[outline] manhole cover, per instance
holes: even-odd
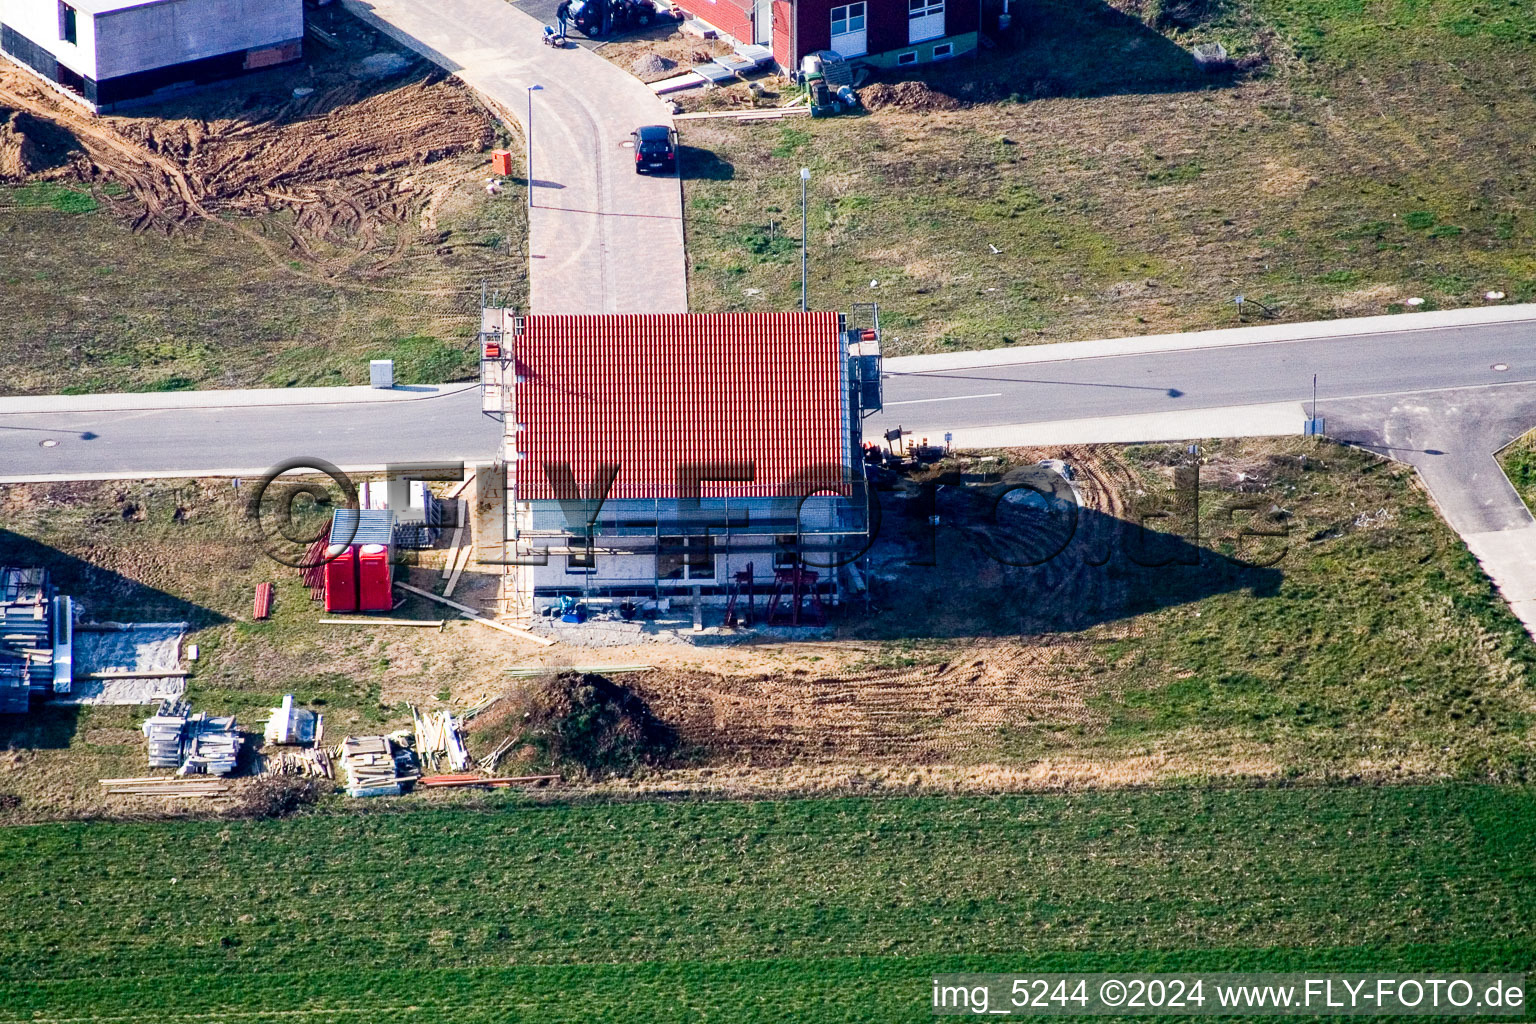
[[[40,447],[49,448],[57,446],[59,442],[54,439],[46,439],[40,442]]]
[[[1504,363],[1496,363],[1491,366],[1493,370],[1502,372],[1508,370],[1509,368],[1508,364]]]

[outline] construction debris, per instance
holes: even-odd
[[[228,795],[232,785],[224,780],[213,778],[181,778],[156,776],[150,777],[111,779],[101,779],[100,783],[108,795],[158,796],[174,798],[219,797]]]
[[[458,610],[461,616],[475,622],[544,646],[552,646],[555,641],[532,633],[528,631],[486,618],[472,608],[411,585],[396,581],[394,585],[402,590]]]
[[[402,784],[413,781],[419,777],[409,766],[410,756],[408,751],[396,751],[391,741],[383,736],[348,737],[342,741],[339,755],[347,778],[347,794],[354,797],[368,797],[386,795],[399,795],[402,791]]]
[[[55,595],[46,570],[39,567],[20,568],[0,566],[0,714],[23,714],[28,711],[31,696],[49,693],[68,694],[72,679],[72,604],[69,598]]]
[[[212,717],[205,712],[191,713],[188,702],[172,698],[163,701],[156,714],[145,721],[140,729],[148,740],[148,760],[150,767],[176,768],[179,775],[201,774],[223,776],[234,772],[242,742],[234,716]]]
[[[320,717],[318,713],[296,707],[293,694],[283,695],[281,707],[271,709],[271,715],[264,729],[264,737],[267,743],[281,745],[308,745],[316,742],[317,726]]]

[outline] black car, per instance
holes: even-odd
[[[653,125],[639,128],[631,134],[635,156],[635,168],[638,175],[655,172],[675,173],[677,169],[677,156],[676,133],[669,126]]]
[[[647,27],[658,19],[658,10],[653,0],[579,0],[570,7],[571,24],[579,31],[590,38],[596,39],[610,32]]]

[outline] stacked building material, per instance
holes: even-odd
[[[71,684],[72,606],[69,598],[55,595],[46,570],[38,567],[0,567],[0,714],[27,713],[31,696],[49,693],[69,693]]]
[[[424,768],[440,770],[445,764],[456,772],[461,772],[470,766],[471,761],[464,744],[459,724],[447,709],[422,714],[410,707],[414,722],[415,748]]]
[[[307,776],[328,779],[334,779],[334,771],[328,752],[322,748],[305,748],[296,750],[279,750],[265,756],[263,769],[266,774]]]
[[[142,724],[141,729],[148,740],[148,762],[150,767],[180,768],[182,762],[185,727],[190,708],[187,702],[171,698],[163,701],[156,713]]]
[[[403,783],[413,781],[419,776],[408,770],[402,772],[394,746],[388,738],[381,736],[348,737],[342,742],[340,755],[343,769],[347,778],[347,792],[351,797],[364,797],[401,794]]]
[[[101,779],[100,783],[108,795],[156,796],[173,798],[220,797],[228,795],[232,785],[225,780],[209,778],[191,779],[156,776],[151,777],[112,779]]]
[[[281,707],[271,709],[271,715],[264,729],[264,737],[267,743],[282,745],[307,745],[317,742],[319,715],[315,712],[295,707],[294,695],[283,695]]]
[[[231,774],[235,769],[243,739],[239,734],[236,720],[233,716],[215,717],[203,712],[192,714],[188,702],[168,698],[162,702],[156,714],[143,723],[141,730],[148,740],[148,759],[150,767],[176,768],[180,775],[204,774],[221,776]]]
[[[204,712],[198,712],[187,719],[184,744],[185,758],[179,770],[182,775],[202,774],[222,776],[234,773],[243,739],[239,734],[236,719],[232,716],[211,717]]]

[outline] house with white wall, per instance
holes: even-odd
[[[0,52],[92,110],[104,112],[239,74],[300,59],[304,29],[303,0],[0,0]]]
[[[829,604],[837,600],[841,570],[868,548],[872,517],[863,464],[861,418],[879,408],[878,324],[871,306],[857,324],[836,312],[564,316],[486,309],[482,337],[488,411],[504,419],[506,434],[505,544],[513,578],[508,611],[527,616],[569,597],[599,607],[670,599],[694,606],[725,603],[746,584],[763,596],[795,578]]]

